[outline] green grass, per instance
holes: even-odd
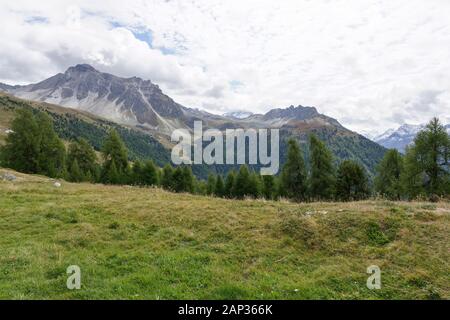
[[[17,174],[18,180],[11,182],[0,181],[0,298],[7,299],[333,299],[450,299],[449,266],[450,203],[399,203],[384,201],[341,203],[294,204],[288,202],[234,201],[183,194],[172,194],[159,189],[63,183],[61,188],[55,188],[49,178]],[[378,264],[382,273],[382,290],[369,290],[366,286],[366,267]],[[67,290],[66,284],[68,265],[80,265],[82,274],[82,290]]]

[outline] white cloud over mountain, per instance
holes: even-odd
[[[450,25],[448,17],[450,0],[361,0],[225,1],[214,0],[174,1],[13,1],[2,1],[0,8],[0,81],[8,83],[23,83],[39,81],[78,63],[89,63],[100,70],[128,77],[136,75],[153,81],[177,101],[189,107],[198,107],[219,113],[236,110],[263,112],[273,107],[284,107],[292,104],[315,105],[321,112],[334,117],[350,128],[357,130],[383,131],[385,127],[394,127],[406,122],[416,124],[426,122],[431,116],[440,116],[445,124],[450,122]]]

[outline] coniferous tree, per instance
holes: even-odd
[[[181,167],[176,167],[173,172],[172,179],[172,190],[175,192],[185,192],[184,187],[183,172]]]
[[[245,197],[250,195],[251,188],[250,185],[250,173],[248,168],[246,165],[242,165],[239,170],[234,180],[235,180],[234,183],[232,192],[233,196],[234,197],[238,199],[242,199]]]
[[[225,197],[225,186],[223,180],[223,178],[219,175],[218,175],[216,180],[215,189],[214,187],[215,196],[220,197]]]
[[[126,183],[129,177],[131,177],[131,171],[128,162],[127,150],[123,142],[117,132],[113,128],[110,132],[103,145],[102,149],[102,153],[104,161],[103,166],[103,180],[107,180],[106,175],[113,171],[110,167],[111,167],[113,163],[115,167],[115,171],[117,171],[118,178],[116,183]],[[107,181],[108,183],[112,183],[111,181]]]
[[[134,185],[138,185],[139,186],[144,184],[143,177],[143,166],[141,162],[142,161],[136,160],[133,164],[132,168],[133,182]]]
[[[275,199],[276,195],[276,190],[275,179],[273,175],[266,175],[262,176],[262,194],[265,199],[270,200]]]
[[[399,200],[401,196],[402,192],[401,182],[400,178],[403,170],[403,157],[396,149],[392,149],[387,151],[384,157],[380,163],[377,168],[377,175],[375,178],[375,190],[381,195],[393,200]]]
[[[106,170],[107,170],[104,176],[104,182],[107,184],[120,184],[121,182],[121,177],[116,167],[115,161],[112,161],[110,165],[108,166]]]
[[[301,201],[306,199],[307,186],[307,176],[304,161],[300,148],[298,144],[295,140],[291,139],[288,142],[288,151],[287,160],[282,170],[281,175],[281,180],[283,195],[293,199],[297,201]]]
[[[215,191],[216,178],[215,177],[213,174],[209,174],[208,176],[206,188],[206,194],[209,195],[214,195]]]
[[[337,172],[336,193],[337,197],[343,201],[360,200],[367,198],[369,195],[368,179],[365,170],[361,165],[354,161],[348,160],[344,160],[340,165]]]
[[[228,174],[225,181],[224,193],[225,197],[230,198],[234,197],[233,196],[233,189],[235,178],[235,174],[234,170],[231,170]]]
[[[85,139],[82,138],[77,141],[71,142],[68,149],[67,161],[70,172],[72,167],[75,160],[76,160],[80,170],[82,176],[83,181],[95,181],[96,169],[97,163],[97,157],[94,150]]]
[[[12,132],[6,137],[6,143],[4,147],[2,147],[2,162],[3,166],[11,168],[21,172],[30,173],[39,173],[40,135],[38,123],[30,110],[18,110],[16,116],[12,122],[11,127]]]
[[[166,164],[163,169],[161,175],[161,185],[164,189],[168,190],[172,190],[173,186],[173,181],[172,183],[173,175],[173,168],[170,164]]]
[[[141,170],[141,180],[143,185],[151,186],[153,185],[157,185],[157,171],[153,161],[149,160],[147,160],[143,168]]]
[[[190,167],[186,166],[184,166],[182,170],[183,174],[183,180],[184,190],[185,192],[194,193],[195,189],[195,178]]]
[[[69,169],[69,180],[73,182],[80,182],[84,181],[85,178],[80,169],[77,159],[74,159],[71,164],[70,168]]]
[[[429,195],[444,195],[450,193],[450,138],[445,129],[440,123],[438,119],[434,117],[423,131],[419,132],[415,138],[414,143],[406,157],[407,169],[412,171],[405,173],[410,177],[403,180],[412,180],[416,181],[422,179],[422,189]],[[406,189],[412,190],[411,186],[406,185]]]
[[[39,157],[38,161],[39,173],[52,177],[62,177],[66,169],[66,151],[63,143],[54,130],[52,118],[43,112],[39,112],[36,117],[36,119],[39,129],[40,138]]]
[[[336,178],[335,177],[335,169],[333,163],[333,157],[331,151],[327,148],[323,142],[319,140],[313,133],[310,137],[310,163],[311,167],[310,186],[310,194],[313,199],[326,200],[332,199],[334,195]]]
[[[36,116],[31,112],[27,110],[19,110],[13,122],[11,128],[13,132],[8,135],[6,139],[6,144],[2,149],[2,159],[3,165],[22,172],[29,173],[38,173],[53,177],[65,177],[67,172],[65,163],[66,153],[64,145],[61,140],[54,131],[52,119],[46,114],[42,112],[38,112]]]
[[[259,175],[254,172],[251,172],[249,176],[248,186],[247,188],[246,195],[256,199],[260,197],[261,193],[261,179]]]
[[[425,196],[426,192],[424,186],[427,179],[426,174],[423,170],[419,162],[419,157],[417,154],[417,150],[412,146],[406,148],[406,153],[404,157],[404,168],[400,177],[401,186],[404,196],[411,199],[420,196]]]

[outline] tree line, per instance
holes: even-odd
[[[378,174],[375,179],[375,190],[378,194],[391,200],[412,199],[421,198],[425,199],[436,200],[441,197],[450,195],[450,138],[444,127],[436,117],[427,124],[426,128],[418,133],[412,145],[408,146],[404,155],[393,149],[387,152],[378,167]]]
[[[352,160],[346,160],[337,164],[332,153],[321,140],[312,134],[309,138],[309,167],[306,166],[304,156],[298,143],[294,140],[289,140],[288,144],[287,159],[278,176],[262,176],[245,166],[241,166],[238,171],[231,171],[225,176],[210,174],[206,181],[196,179],[189,166],[172,167],[169,163],[160,169],[150,160],[143,162],[138,160],[131,163],[128,157],[128,152],[121,138],[115,130],[111,130],[102,145],[100,158],[86,139],[80,139],[70,142],[67,148],[54,131],[51,118],[43,112],[35,114],[27,110],[20,110],[12,123],[12,132],[7,136],[5,145],[0,150],[0,165],[23,172],[40,174],[73,182],[87,182],[124,185],[149,186],[158,186],[174,192],[186,192],[232,199],[255,198],[263,198],[271,200],[286,198],[296,201],[348,201],[365,199],[376,193],[384,197],[395,200],[406,198],[410,199],[422,196],[441,196],[448,195],[450,191],[449,168],[449,137],[437,119],[433,119],[424,131],[419,133],[414,143],[403,157],[397,150],[389,150],[380,164],[373,188],[366,170],[361,164]]]

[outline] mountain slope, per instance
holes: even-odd
[[[155,138],[146,133],[133,128],[126,127],[88,113],[45,103],[40,103],[32,102],[20,99],[4,94],[0,94],[0,144],[5,138],[11,122],[17,109],[28,109],[34,111],[38,110],[46,112],[51,116],[54,122],[55,130],[61,138],[67,141],[78,138],[85,138],[97,151],[101,150],[102,143],[108,132],[111,128],[117,130],[124,142],[129,152],[130,159],[153,159],[158,165],[162,166],[170,161],[170,152]]]
[[[69,68],[64,72],[36,84],[21,86],[0,85],[0,89],[18,97],[38,101],[52,103],[88,112],[107,119],[136,128],[143,132],[148,132],[169,149],[172,144],[170,137],[173,130],[181,128],[192,130],[194,121],[202,121],[204,129],[215,128],[222,130],[236,128],[275,128],[280,129],[284,138],[280,143],[281,161],[285,156],[287,145],[286,140],[291,137],[305,143],[309,134],[313,132],[320,136],[335,153],[338,160],[350,158],[362,162],[372,175],[376,166],[385,152],[384,148],[356,133],[345,128],[335,119],[319,113],[316,108],[302,106],[272,109],[265,114],[232,114],[225,116],[216,115],[203,111],[182,106],[163,93],[158,86],[149,81],[134,77],[130,78],[122,78],[109,74],[100,72],[89,65],[80,64]],[[227,172],[231,166],[215,166],[208,169],[220,172]]]

